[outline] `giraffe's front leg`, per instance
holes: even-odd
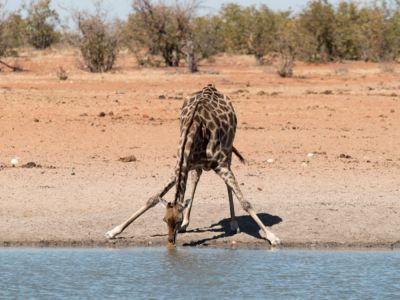
[[[175,184],[175,176],[173,176],[169,183],[163,188],[163,190],[156,195],[152,197],[137,211],[128,219],[126,221],[115,227],[111,230],[107,232],[106,231],[105,237],[109,239],[112,239],[123,232],[130,224],[149,209],[153,207],[159,203],[162,196],[163,197]]]
[[[185,232],[189,224],[190,220],[190,215],[193,203],[195,193],[200,177],[202,173],[202,169],[196,169],[191,172],[192,187],[191,196],[191,200],[188,207],[186,209],[185,208],[183,221],[180,230],[180,232]]]
[[[105,237],[109,239],[113,239],[118,235],[122,233],[126,227],[127,227],[142,214],[152,207],[153,207],[159,203],[160,199],[159,195],[157,195],[152,197],[148,200],[144,206],[143,206],[137,211],[127,220],[121,224],[115,227],[111,230],[107,232],[106,231]]]

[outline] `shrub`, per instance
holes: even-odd
[[[289,55],[282,55],[278,64],[277,72],[279,76],[285,78],[294,76],[293,75],[294,61],[294,57]]]
[[[58,13],[50,8],[51,0],[40,0],[36,2],[31,2],[27,10],[27,20],[26,18],[29,43],[33,46],[38,49],[44,49],[50,47],[54,43],[58,41],[61,35],[54,29],[59,22]]]
[[[60,66],[57,71],[56,74],[59,80],[64,81],[68,79],[68,74],[66,70],[61,66]]]
[[[317,0],[315,1],[310,1],[305,9],[301,13],[298,19],[300,26],[299,28],[301,32],[304,42],[302,45],[302,50],[304,59],[310,61],[327,61],[332,59],[335,54],[334,38],[335,18],[335,12],[331,4],[326,0]]]
[[[82,14],[78,18],[78,26],[81,36],[80,35],[79,47],[83,57],[86,66],[90,72],[106,72],[112,69],[118,54],[119,47],[118,34],[114,32],[112,26],[106,22],[102,16],[99,14],[82,17]]]
[[[193,39],[195,51],[197,52],[200,59],[208,59],[213,56],[220,52],[224,51],[224,38],[221,31],[222,25],[221,19],[217,16],[201,16],[193,19],[192,24]]]
[[[18,45],[15,42],[15,36],[12,35],[10,29],[10,21],[13,14],[7,15],[4,8],[4,4],[1,0],[0,3],[0,64],[14,71],[22,71],[22,68],[16,63],[13,65],[11,65],[2,60],[1,59],[2,57],[11,56],[15,56],[18,54],[14,48]]]
[[[284,12],[276,16],[277,26],[276,51],[279,55],[279,59],[277,69],[279,76],[284,77],[292,77],[295,60],[302,43],[302,37],[299,31],[299,23],[295,20],[290,17],[290,13]]]
[[[264,56],[273,51],[275,46],[274,44],[277,39],[277,25],[274,12],[271,11],[266,5],[262,5],[259,9],[252,8],[251,11],[250,31],[248,40],[247,44],[249,53],[254,55],[258,64],[264,64]]]
[[[16,12],[11,12],[5,20],[4,25],[4,29],[5,29],[3,38],[8,43],[8,48],[13,49],[13,52],[16,53],[16,49],[25,45],[27,37],[27,27],[26,20],[22,18],[20,14]]]
[[[190,21],[194,7],[189,6],[191,3],[189,1],[188,7],[180,6],[177,1],[175,6],[167,6],[161,2],[157,4],[153,4],[148,0],[134,0],[132,6],[134,11],[129,17],[127,26],[130,37],[132,43],[131,50],[137,51],[140,48],[146,48],[149,54],[154,55],[160,54],[163,58],[166,66],[179,66],[181,55],[191,32]]]
[[[219,13],[222,20],[222,32],[224,37],[224,41],[227,51],[238,53],[242,53],[249,54],[247,43],[249,39],[250,30],[251,22],[251,15],[252,11],[251,8],[245,8],[237,4],[231,3],[222,7]]]
[[[336,14],[336,25],[334,29],[334,42],[337,53],[335,54],[341,59],[359,59],[361,56],[360,29],[359,14],[359,9],[357,3],[350,2],[340,2],[337,9]]]

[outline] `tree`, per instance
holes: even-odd
[[[200,16],[193,19],[192,23],[192,27],[194,47],[197,54],[200,59],[210,58],[212,56],[224,51],[225,47],[224,42],[224,37],[221,31],[222,25],[222,21],[220,17],[216,16]]]
[[[27,25],[25,19],[23,19],[20,13],[16,12],[11,12],[5,21],[5,38],[8,44],[11,49],[16,49],[26,44],[27,30]]]
[[[5,7],[4,2],[0,1],[0,58],[16,54],[15,47],[18,46],[16,38],[18,37],[12,34],[11,26],[14,14],[14,13],[9,14],[5,11]],[[14,71],[18,71],[23,70],[19,67],[10,65],[4,61],[0,60],[0,64],[1,64],[13,70]]]
[[[275,43],[275,50],[279,55],[279,59],[277,69],[278,74],[282,77],[291,77],[293,74],[293,70],[296,57],[299,53],[299,49],[301,46],[303,41],[299,32],[299,22],[296,20],[290,17],[290,12],[283,12],[276,15],[277,29],[277,35]]]
[[[248,43],[251,25],[251,15],[252,9],[248,8],[242,8],[240,5],[231,3],[226,5],[222,6],[220,13],[220,17],[222,21],[222,31],[224,38],[224,43],[226,47],[226,50],[231,52],[249,54]]]
[[[5,6],[3,2],[0,2],[0,58],[6,55],[9,46],[5,37],[6,37],[5,22],[5,16],[6,14],[4,6]]]
[[[274,45],[277,38],[277,24],[275,19],[275,15],[266,5],[262,5],[258,10],[254,7],[250,8],[250,24],[247,43],[248,52],[254,55],[258,64],[262,64],[264,63],[263,59],[265,55],[274,50],[275,45]]]
[[[392,16],[388,19],[386,26],[385,35],[385,44],[384,49],[386,49],[386,54],[388,59],[393,60],[397,60],[400,56],[400,6],[397,6],[395,11]]]
[[[334,40],[335,48],[337,52],[337,56],[341,59],[359,59],[361,55],[360,23],[360,18],[358,6],[355,2],[340,2],[337,9],[335,17]]]
[[[59,22],[58,13],[54,10],[50,8],[51,0],[39,0],[36,2],[31,2],[27,10],[27,27],[28,31],[29,41],[31,45],[38,49],[44,49],[50,47],[51,45],[59,40],[59,33],[54,29]]]
[[[174,6],[170,6],[160,3],[154,5],[148,0],[134,0],[132,7],[134,11],[129,17],[128,22],[128,26],[130,33],[130,40],[134,42],[131,49],[146,48],[150,54],[161,54],[165,62],[166,66],[179,66],[183,50],[187,45],[188,41],[191,37],[192,28],[190,23],[192,19],[196,7],[195,2],[191,2],[186,6],[177,4]]]
[[[334,38],[335,15],[334,10],[331,4],[329,4],[327,0],[317,0],[315,1],[310,1],[307,6],[300,14],[298,19],[304,40],[303,47],[303,55],[305,60],[312,61],[325,61],[332,60],[335,55]]]
[[[87,12],[79,12],[76,17],[80,34],[78,43],[86,66],[90,72],[106,72],[112,69],[118,54],[120,41],[119,40],[120,34],[113,29],[117,26],[113,26],[106,21],[106,16],[103,12],[99,2],[95,14],[91,14]]]
[[[384,10],[377,6],[371,8],[367,7],[362,8],[359,13],[359,30],[360,36],[361,58],[366,61],[377,61],[384,56],[385,51],[384,46],[385,23]]]

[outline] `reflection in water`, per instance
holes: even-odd
[[[400,297],[400,252],[333,252],[297,251],[228,250],[181,248],[175,250],[167,250],[163,248],[138,248],[121,250],[105,249],[0,249],[0,299],[21,298],[57,299],[64,298],[73,299],[112,298],[131,299],[135,298],[156,299],[204,299],[215,298],[225,299],[260,298],[283,299],[325,298],[342,299],[394,299]]]

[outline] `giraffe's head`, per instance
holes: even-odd
[[[166,210],[165,215],[163,220],[167,223],[168,229],[168,248],[175,248],[177,235],[182,223],[183,219],[183,212],[186,207],[190,203],[191,199],[187,199],[182,203],[178,201],[174,202],[169,202],[161,198],[160,202],[165,206]]]

